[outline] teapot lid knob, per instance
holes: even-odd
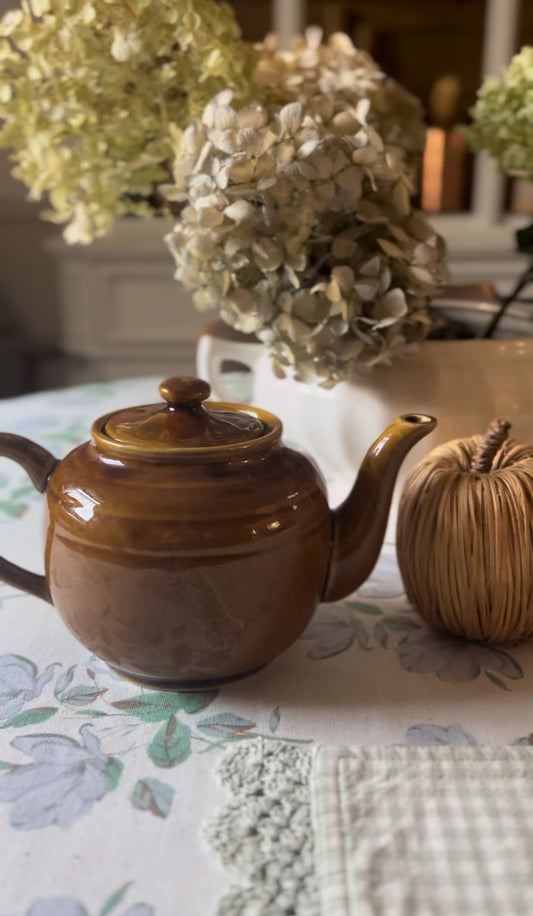
[[[203,404],[211,394],[209,383],[194,377],[172,377],[160,383],[159,390],[166,404],[148,404],[116,411],[97,421],[93,428],[94,438],[99,441],[100,428],[105,436],[105,445],[138,456],[171,460],[187,451],[192,455],[197,448],[203,451],[218,447],[247,448],[254,439],[267,439],[270,432],[275,432],[278,439],[281,429],[279,421],[274,417],[245,406],[215,403]]]
[[[197,407],[205,400],[209,398],[211,391],[209,384],[203,380],[192,377],[174,377],[163,381],[159,386],[159,390],[163,399],[167,401],[169,408]]]

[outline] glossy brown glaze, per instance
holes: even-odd
[[[157,464],[107,457],[90,444],[80,447],[64,459],[51,477],[48,493],[50,520],[46,561],[52,600],[68,626],[83,644],[124,675],[154,686],[186,687],[233,678],[263,666],[294,642],[309,620],[319,600],[326,579],[330,538],[330,520],[323,482],[309,461],[278,443],[243,459],[236,450],[220,461]]]
[[[333,539],[329,574],[323,600],[335,601],[356,590],[368,577],[377,561],[385,533],[393,490],[399,469],[404,458],[413,445],[431,432],[436,427],[436,420],[429,416],[417,414],[399,416],[371,446],[364,460],[353,488],[346,501],[332,513]]]
[[[85,646],[126,677],[160,689],[184,689],[224,683],[263,667],[295,641],[310,619],[320,599],[335,600],[352,592],[369,574],[380,551],[395,477],[404,454],[436,424],[430,417],[400,417],[370,449],[349,499],[334,513],[329,512],[323,479],[310,460],[281,444],[281,423],[275,416],[255,408],[203,402],[210,389],[198,379],[170,379],[160,389],[167,403],[131,408],[104,416],[93,424],[93,441],[77,448],[59,463],[44,449],[20,437],[0,436],[0,453],[21,462],[41,490],[47,486],[49,520],[44,577],[38,577],[0,559],[0,578],[53,602],[70,629]]]
[[[135,455],[156,457],[160,460],[179,457],[183,449],[204,449],[222,446],[246,445],[248,441],[264,437],[268,427],[277,428],[279,424],[276,418],[263,412],[248,410],[236,411],[233,405],[225,405],[212,402],[206,406],[202,403],[210,396],[210,385],[196,378],[185,377],[169,379],[159,385],[159,391],[167,403],[146,405],[116,411],[98,421],[93,430],[94,435],[105,437],[105,446],[109,448],[126,447]]]
[[[0,456],[14,460],[25,469],[35,487],[41,492],[45,491],[50,475],[58,463],[56,458],[44,448],[24,437],[8,433],[0,433]],[[26,570],[4,558],[0,556],[0,580],[46,601],[51,601],[48,585],[46,577]]]

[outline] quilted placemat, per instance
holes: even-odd
[[[232,798],[209,822],[205,830],[209,842],[240,882],[219,904],[219,916],[382,916],[473,916],[487,914],[522,915],[533,913],[533,815],[529,801],[533,788],[533,751],[524,747],[421,747],[311,748],[260,741],[231,749],[219,765],[219,775]]]

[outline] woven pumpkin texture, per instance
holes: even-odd
[[[525,639],[533,633],[533,448],[508,439],[499,444],[493,439],[483,471],[478,458],[484,450],[487,458],[487,437],[475,436],[438,446],[412,471],[403,488],[398,515],[397,550],[399,564],[408,598],[424,619],[436,628],[469,638],[495,644]]]

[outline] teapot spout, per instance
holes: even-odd
[[[412,447],[435,428],[437,420],[432,417],[420,414],[408,414],[399,417],[392,422],[370,448],[362,464],[352,491],[344,502],[332,514],[332,541],[329,570],[322,601],[334,601],[345,597],[357,589],[370,574],[378,558],[385,533],[394,486],[402,461]]]

